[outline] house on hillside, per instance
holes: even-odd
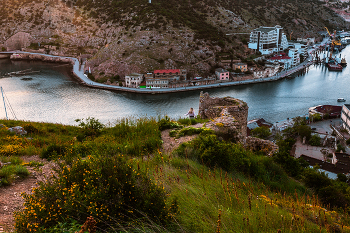
[[[126,87],[129,87],[134,88],[139,87],[139,86],[142,82],[144,78],[144,75],[143,74],[135,73],[131,73],[133,74],[126,75],[125,78],[125,83]]]
[[[148,73],[145,75],[146,85],[147,88],[168,88],[170,83],[182,82],[187,79],[187,72],[186,70],[176,69],[168,69],[166,70],[156,70],[155,69],[153,73]]]
[[[229,71],[226,70],[222,68],[218,68],[215,70],[215,74],[218,80],[223,80],[221,81],[228,80],[229,80]]]
[[[264,67],[260,69],[255,70],[253,73],[254,78],[263,78],[275,76],[280,70],[281,65],[277,62],[278,63],[265,64],[265,67]]]
[[[250,40],[248,44],[248,48],[253,49],[260,52],[264,55],[271,54],[274,52],[280,52],[288,48],[288,41],[286,36],[283,31],[282,27],[278,25],[274,26],[276,27],[264,27],[262,26],[258,28],[253,30],[250,34]]]
[[[186,80],[187,78],[187,70],[181,69],[167,69],[165,70],[154,70],[154,78],[167,78],[170,80]]]
[[[243,63],[234,63],[232,66],[233,70],[239,69],[242,71],[240,72],[244,72],[248,71],[247,64]]]

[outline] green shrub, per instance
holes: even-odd
[[[178,125],[180,124],[176,122],[171,120],[168,116],[166,116],[163,118],[158,120],[158,124],[159,130],[163,131],[163,130],[167,129],[180,128],[183,126]]]
[[[9,185],[14,181],[17,175],[20,178],[24,178],[28,176],[29,175],[29,171],[23,166],[21,165],[17,165],[9,164],[11,165],[6,165],[0,169],[0,186]]]
[[[178,130],[172,130],[169,132],[169,136],[172,137],[176,137],[178,132]]]
[[[350,145],[350,138],[346,140],[346,144],[349,145]]]
[[[309,141],[309,144],[312,146],[321,146],[321,139],[319,135],[315,134],[313,135],[312,135]]]
[[[15,213],[15,226],[18,232],[29,232],[34,230],[38,226],[48,228],[57,225],[59,220],[61,222],[66,222],[70,219],[74,219],[82,225],[88,216],[92,216],[98,220],[97,226],[105,229],[114,226],[118,224],[122,224],[142,218],[148,218],[157,223],[166,223],[170,221],[173,216],[177,211],[177,206],[176,201],[168,201],[167,196],[162,187],[156,185],[142,172],[136,169],[121,156],[109,156],[105,154],[100,156],[90,157],[84,160],[77,159],[69,165],[62,162],[56,170],[57,176],[52,178],[50,182],[40,184],[38,188],[34,189],[32,195],[27,194],[23,194],[25,201],[25,210]]]
[[[52,144],[47,147],[43,149],[40,155],[41,158],[44,158],[49,160],[58,156],[62,156],[64,155],[66,151],[66,147],[62,145]]]
[[[341,151],[345,153],[346,152],[346,148],[342,145],[339,143],[338,142],[336,152],[340,152]]]
[[[82,141],[88,137],[95,138],[93,137],[98,137],[101,133],[102,130],[105,126],[96,119],[92,117],[87,117],[84,122],[84,119],[76,119],[75,121],[79,123],[78,126],[82,128],[82,132],[78,134],[77,139],[79,140],[77,141]]]
[[[315,121],[321,121],[322,120],[322,116],[318,113],[314,114],[312,116],[313,121],[317,122]]]
[[[28,123],[23,126],[23,127],[25,131],[27,131],[28,134],[38,134],[39,132],[39,131],[33,124],[29,123]]]
[[[202,118],[198,115],[197,117],[192,119],[190,118],[182,118],[178,119],[178,122],[183,125],[194,125],[198,123],[203,123],[209,121],[206,119],[200,119]]]
[[[252,130],[251,132],[252,136],[263,139],[265,139],[271,135],[271,133],[268,127],[261,126],[263,127],[258,127]]]
[[[209,131],[207,132],[212,134],[214,133],[213,130],[203,127],[201,128],[188,127],[186,128],[184,128],[179,131],[176,137],[178,138],[181,137],[186,136],[190,136],[195,134],[199,134],[205,131]]]

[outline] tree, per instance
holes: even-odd
[[[312,135],[309,141],[309,144],[312,146],[320,146],[321,144],[321,139],[319,135],[315,134],[316,135]]]
[[[252,136],[257,137],[263,139],[265,139],[271,135],[271,133],[268,127],[261,126],[263,127],[258,127],[254,129],[251,131],[252,135]]]

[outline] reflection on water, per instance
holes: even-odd
[[[81,85],[69,75],[71,71],[69,66],[39,62],[13,61],[6,59],[0,61],[0,75],[8,72],[29,69],[41,71],[38,73],[24,76],[4,78],[0,78],[0,84],[3,88],[16,114],[18,119],[69,124],[75,124],[74,120],[78,118],[95,117],[104,123],[113,122],[121,118],[133,116],[137,117],[150,116],[155,117],[166,114],[174,118],[182,117],[191,106],[198,111],[200,91],[154,95],[150,95],[109,91],[89,88]],[[344,98],[349,100],[349,68],[345,68],[342,72],[330,72],[320,65],[311,67],[305,75],[289,79],[271,82],[205,90],[212,96],[220,97],[231,96],[246,101],[249,107],[249,119],[262,117],[269,121],[273,122],[307,113],[309,107],[321,104],[337,104],[337,98]],[[0,118],[4,118],[5,114],[2,102],[0,108]],[[343,50],[344,55],[350,53],[350,47]],[[26,80],[22,78],[33,78]]]

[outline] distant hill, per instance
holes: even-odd
[[[36,49],[39,41],[41,47],[51,53],[78,56],[85,53],[87,57],[93,56],[88,63],[91,67],[96,78],[106,78],[118,75],[122,76],[130,72],[144,72],[159,68],[186,68],[194,75],[205,75],[224,59],[239,59],[251,56],[246,46],[250,34],[238,34],[231,36],[225,35],[235,33],[249,33],[252,29],[263,25],[268,26],[281,25],[287,35],[293,38],[302,37],[313,37],[326,26],[330,29],[346,29],[350,26],[322,2],[314,0],[288,0],[266,1],[248,0],[244,1],[222,0],[205,0],[201,1],[191,0],[154,0],[150,3],[146,0],[35,0],[2,0],[2,6],[0,10],[0,27],[6,29],[0,31],[0,46],[11,36],[18,32],[28,32],[31,36],[32,48]]]

